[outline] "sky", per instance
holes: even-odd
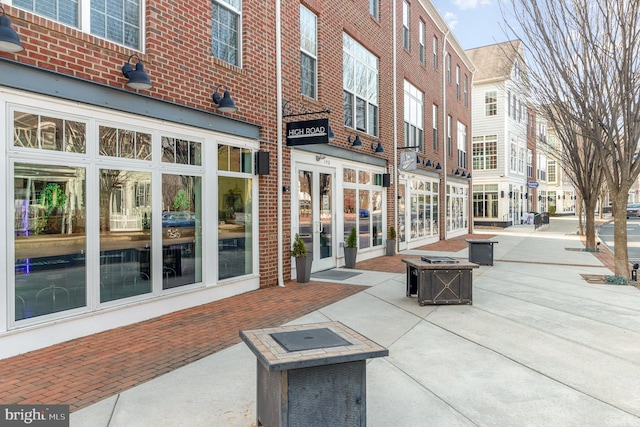
[[[469,49],[489,45],[506,41],[514,37],[509,37],[504,22],[498,0],[431,0],[451,29],[463,49]]]

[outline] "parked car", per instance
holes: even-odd
[[[640,203],[634,203],[636,204],[631,204],[627,205],[627,219],[631,218],[632,217],[640,217]]]
[[[163,228],[170,227],[191,227],[195,226],[195,213],[191,212],[166,212],[162,214],[162,224]]]

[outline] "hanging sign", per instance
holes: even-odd
[[[400,152],[400,162],[399,169],[405,171],[412,171],[417,169],[417,153],[412,151],[406,152]]]
[[[540,184],[536,181],[527,181],[527,188],[537,188],[539,185]]]
[[[328,134],[329,122],[327,118],[323,119],[319,119],[286,123],[286,146],[293,146],[313,144],[328,144],[329,140]]]

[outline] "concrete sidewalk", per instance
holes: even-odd
[[[553,218],[547,230],[518,229],[495,232],[494,265],[473,270],[473,305],[419,306],[415,298],[405,297],[405,274],[356,270],[359,274],[335,283],[370,286],[364,290],[295,320],[291,324],[338,321],[389,349],[390,356],[369,361],[367,371],[367,420],[369,426],[450,426],[461,425],[530,426],[640,426],[640,291],[632,286],[596,285],[587,283],[580,274],[612,274],[592,253],[579,250],[584,247],[576,231],[576,218]],[[242,342],[71,414],[71,427],[189,426],[250,426],[256,424],[256,358]],[[456,252],[407,251],[404,255],[429,254],[467,258],[467,248]]]

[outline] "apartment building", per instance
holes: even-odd
[[[9,0],[2,5],[19,42],[7,45],[0,40],[0,116],[4,128],[0,141],[5,173],[0,175],[6,206],[0,213],[4,242],[0,262],[6,274],[0,281],[0,358],[268,286],[277,286],[296,276],[289,254],[293,234],[300,233],[313,257],[313,272],[344,266],[343,241],[352,227],[358,231],[360,260],[383,255],[389,225],[402,231],[399,247],[410,247],[464,233],[471,229],[468,199],[472,65],[430,2],[378,1],[373,0],[259,4],[234,0],[203,2],[62,0],[51,6],[37,1]],[[412,151],[415,168],[401,166],[400,153]],[[424,123],[433,123],[433,131],[424,136]]]
[[[536,190],[541,181],[546,182],[546,178],[538,174],[535,181],[531,179],[534,163],[534,150],[527,145],[531,133],[532,117],[528,115],[527,105],[529,98],[526,80],[526,68],[521,42],[516,40],[477,48],[465,51],[477,67],[473,88],[473,125],[472,129],[473,171],[473,215],[475,224],[508,226],[514,224],[519,224],[527,218],[527,213],[537,192],[528,189]],[[547,167],[539,157],[540,153],[536,153],[536,168]]]

